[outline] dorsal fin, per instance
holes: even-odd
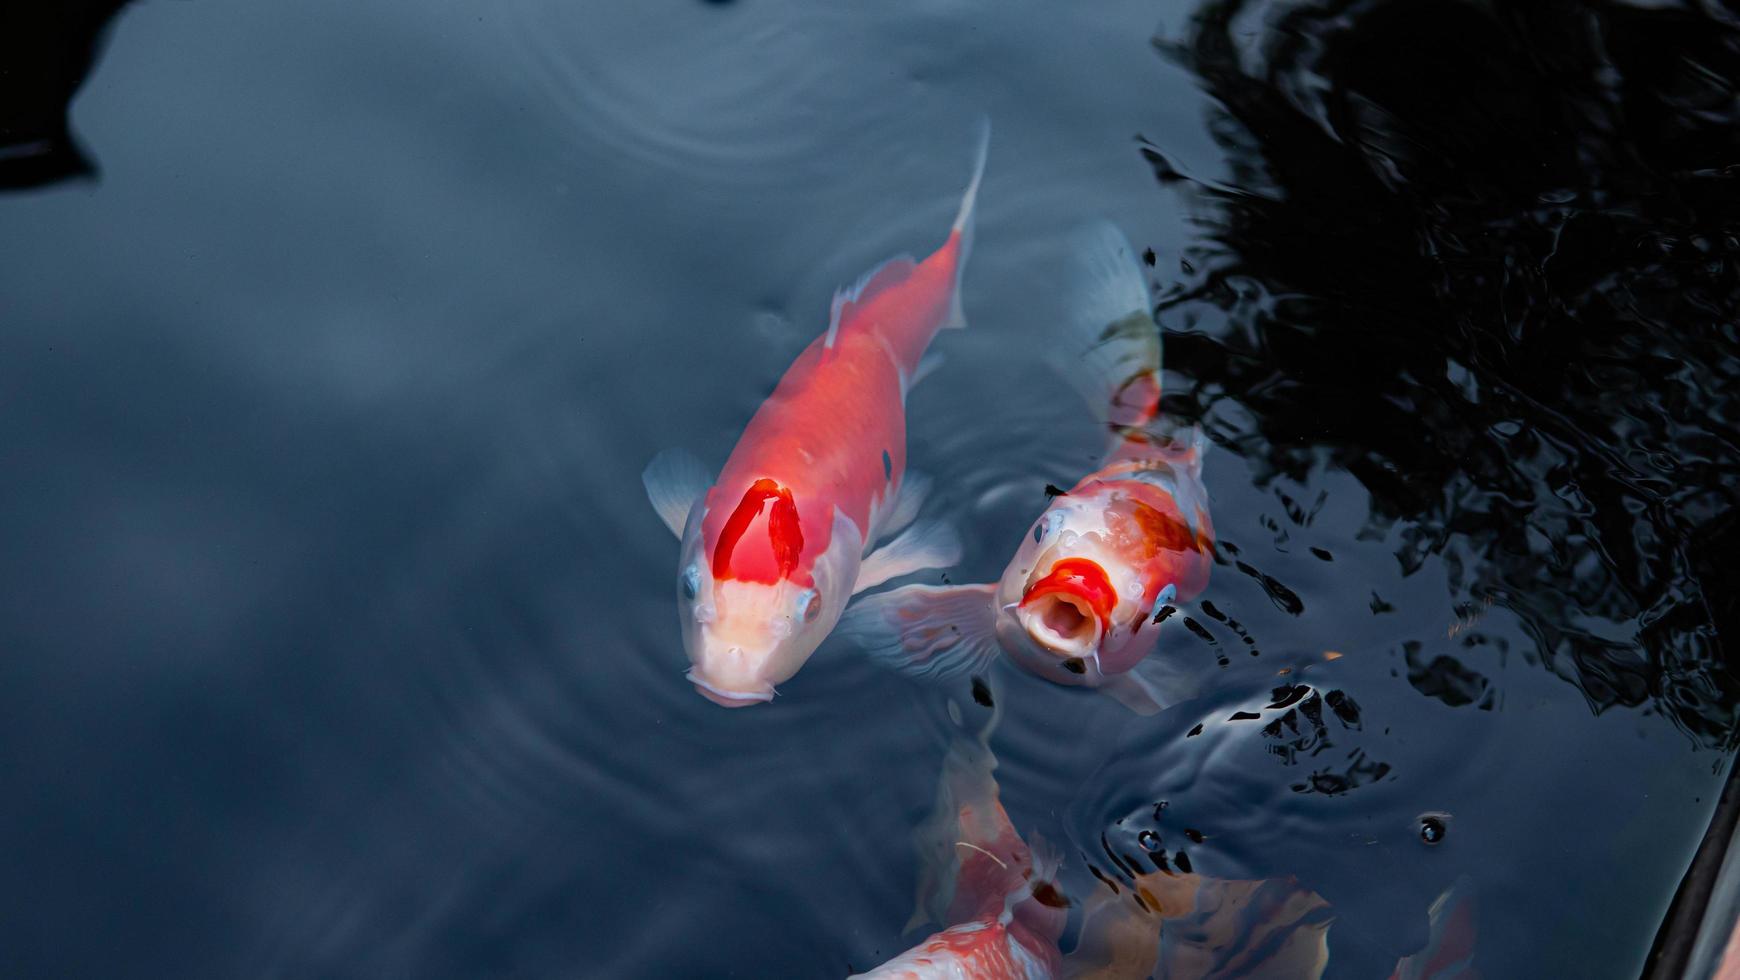
[[[839,328],[854,306],[866,303],[877,295],[908,278],[916,266],[916,262],[910,254],[901,254],[887,260],[864,274],[853,285],[837,290],[832,301],[829,328],[823,349],[831,349],[836,341]]]

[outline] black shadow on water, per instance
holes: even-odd
[[[1690,12],[1619,4],[1411,2],[1303,4],[1274,15],[1257,52],[1244,48],[1245,2],[1205,4],[1184,39],[1155,41],[1163,55],[1193,72],[1222,107],[1211,124],[1229,154],[1230,186],[1196,180],[1176,170],[1156,146],[1142,149],[1161,182],[1192,200],[1202,235],[1181,286],[1162,300],[1171,363],[1187,363],[1194,383],[1168,389],[1171,413],[1207,419],[1216,436],[1269,474],[1299,478],[1326,452],[1370,491],[1373,528],[1402,527],[1404,571],[1442,555],[1458,592],[1512,609],[1536,636],[1540,661],[1580,689],[1593,709],[1653,707],[1703,747],[1732,749],[1739,687],[1717,637],[1735,635],[1740,604],[1717,584],[1740,540],[1731,508],[1739,489],[1740,369],[1740,108],[1740,45],[1734,24]],[[1481,700],[1453,665],[1421,665],[1425,684],[1467,703]],[[1230,423],[1220,408],[1229,400],[1244,409]]]
[[[1460,0],[1350,0],[1282,5],[1210,0],[1181,34],[1155,39],[1160,55],[1192,73],[1217,104],[1208,124],[1228,156],[1226,176],[1211,181],[1184,173],[1155,141],[1140,146],[1160,184],[1191,204],[1199,244],[1175,260],[1178,284],[1160,297],[1170,364],[1189,376],[1166,390],[1167,414],[1196,419],[1255,468],[1259,484],[1304,483],[1325,465],[1351,473],[1371,496],[1362,540],[1391,540],[1404,577],[1432,563],[1447,570],[1464,651],[1495,641],[1472,629],[1495,606],[1513,615],[1530,641],[1514,652],[1575,686],[1595,714],[1623,708],[1666,717],[1700,750],[1733,752],[1740,688],[1731,659],[1740,631],[1740,604],[1722,584],[1740,539],[1732,504],[1740,491],[1740,332],[1740,31],[1730,15],[1612,3],[1473,3]],[[1329,721],[1316,691],[1273,720],[1253,683],[1240,706],[1215,694],[1216,717],[1174,719],[1170,732],[1102,772],[1077,842],[1113,822],[1096,874],[1130,861],[1140,815],[1169,786],[1201,803],[1187,818],[1201,823],[1270,793],[1264,820],[1308,829],[1333,817],[1307,799],[1379,793],[1402,741]],[[1490,679],[1458,658],[1404,643],[1397,666],[1415,692],[1446,707],[1493,711],[1504,699]],[[1153,757],[1212,773],[1216,722],[1252,761],[1277,754],[1291,766],[1335,742],[1340,769],[1313,767],[1293,787],[1232,785],[1257,770],[1235,767],[1224,789],[1178,773],[1156,777]],[[1386,968],[1405,923],[1372,906],[1349,918],[1371,968]],[[1223,834],[1219,869],[1267,876],[1294,872],[1272,847],[1237,850]],[[1429,860],[1423,853],[1382,871],[1369,859],[1361,881],[1394,874],[1421,890]],[[1293,829],[1251,825],[1250,835],[1286,841]],[[1435,764],[1416,757],[1406,770],[1428,774]],[[1325,837],[1322,854],[1354,854]],[[1374,616],[1394,608],[1374,591]],[[1200,869],[1202,848],[1182,838]]]
[[[97,169],[72,135],[68,118],[70,103],[94,66],[110,21],[126,4],[126,0],[66,0],[54,3],[21,3],[0,20],[0,98],[0,190],[33,188],[83,176],[95,177]]]

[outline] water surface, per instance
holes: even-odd
[[[912,395],[910,465],[937,478],[931,513],[958,521],[969,544],[955,582],[994,578],[1046,496],[1094,465],[1101,433],[1054,371],[1066,231],[1103,215],[1156,255],[1151,277],[1167,338],[1167,410],[1214,439],[1205,474],[1222,548],[1206,601],[1163,635],[1201,696],[1149,720],[1096,697],[998,670],[1000,783],[1017,826],[1063,843],[1067,886],[1083,898],[1153,831],[1206,875],[1295,875],[1334,904],[1331,976],[1377,976],[1424,939],[1426,905],[1458,875],[1475,883],[1480,967],[1489,975],[1636,976],[1707,820],[1734,744],[1733,598],[1715,587],[1736,545],[1736,40],[1730,19],[1661,5],[1033,3],[507,2],[489,6],[137,3],[120,11],[70,120],[98,175],[0,197],[0,557],[0,827],[8,841],[0,934],[18,976],[838,976],[902,950],[917,868],[909,835],[930,807],[956,691],[907,682],[830,643],[769,708],[725,713],[690,691],[671,605],[676,546],[642,498],[638,472],[657,449],[682,444],[715,465],[796,352],[825,326],[830,292],[892,253],[934,248],[954,212],[979,112],[996,126],[964,301],[971,328],[938,340],[947,365]],[[1424,812],[1450,815],[1441,844],[1419,840]]]

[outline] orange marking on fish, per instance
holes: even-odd
[[[1183,551],[1201,551],[1198,537],[1185,522],[1137,500],[1134,505],[1134,517],[1141,529],[1148,548],[1144,557],[1150,557],[1162,550]]]

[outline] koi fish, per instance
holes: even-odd
[[[976,738],[957,734],[948,751],[933,813],[915,835],[922,856],[917,908],[906,929],[934,922],[946,926],[917,945],[857,978],[906,979],[950,978],[1051,980],[1138,980],[1151,977],[1208,980],[1254,977],[1318,980],[1329,965],[1329,932],[1336,918],[1328,902],[1293,877],[1249,880],[1219,879],[1183,870],[1123,868],[1117,883],[1105,877],[1082,909],[1080,931],[1069,954],[1059,952],[1070,904],[1057,884],[1062,859],[1036,836],[1024,843],[1001,805],[988,738],[999,716],[995,714]],[[1478,980],[1472,968],[1475,928],[1471,880],[1462,876],[1428,908],[1428,942],[1419,951],[1398,959],[1390,980]]]
[[[1136,980],[1153,977],[1204,980],[1256,977],[1317,980],[1329,966],[1329,933],[1335,918],[1326,900],[1293,879],[1223,880],[1185,872],[1136,872],[1126,891],[1101,889],[1087,901],[1078,942],[1065,962],[1065,980]],[[1424,948],[1398,960],[1389,980],[1478,980],[1471,966],[1475,936],[1470,883],[1464,876],[1437,898],[1428,910],[1429,936]]]
[[[1067,921],[1067,903],[1054,885],[1060,859],[1037,837],[1031,846],[1020,838],[1002,806],[992,773],[996,765],[987,740],[991,725],[976,738],[957,736],[946,757],[935,811],[917,834],[924,866],[919,885],[919,907],[907,929],[932,921],[947,925],[916,946],[859,977],[879,980],[949,978],[1041,980],[1058,976],[1063,965],[1058,943]]]
[[[966,326],[959,297],[962,270],[971,246],[975,202],[988,151],[989,123],[981,126],[975,167],[946,241],[921,263],[906,254],[888,260],[834,296],[828,329],[801,353],[750,421],[716,480],[689,454],[671,449],[652,459],[642,476],[652,507],[681,542],[677,581],[679,614],[691,681],[699,693],[723,706],[736,707],[772,700],[776,685],[792,677],[834,627],[852,594],[903,575],[956,562],[961,547],[950,529],[934,523],[913,523],[929,482],[906,472],[904,401],[908,391],[938,362],[925,351],[939,330]]]
[[[1306,980],[1319,978],[1328,964],[1327,932],[1333,920],[1328,903],[1291,879],[1255,880],[1221,880],[1183,872],[1137,872],[1127,891],[1100,889],[1087,902],[1077,943],[1066,964],[1066,980],[1136,980],[1153,977],[1222,980],[1237,977],[1267,977]]]
[[[1077,366],[1073,381],[1115,435],[1104,464],[1050,501],[997,583],[937,587],[910,585],[859,601],[841,628],[876,658],[906,673],[941,677],[976,671],[1002,652],[1033,673],[1061,684],[1100,687],[1141,713],[1159,709],[1162,694],[1131,670],[1155,647],[1163,607],[1190,599],[1206,588],[1212,563],[1213,533],[1200,472],[1205,442],[1197,429],[1184,447],[1164,442],[1148,430],[1159,414],[1161,342],[1141,268],[1128,242],[1112,224],[1101,222],[1079,233],[1073,244],[1080,266],[1065,361]]]

